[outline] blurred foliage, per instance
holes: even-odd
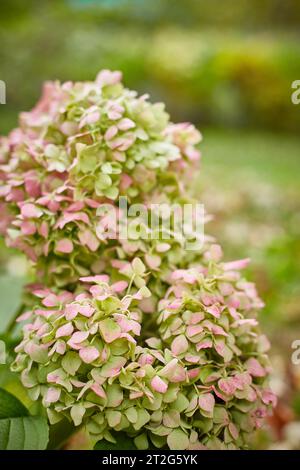
[[[300,17],[300,5],[298,0],[284,0],[220,1],[186,0],[182,2],[171,0],[151,1],[141,0],[108,0],[30,1],[13,0],[1,3],[0,33],[1,49],[0,53],[1,75],[7,86],[7,105],[0,107],[0,133],[6,132],[16,123],[18,110],[30,109],[40,94],[42,82],[48,79],[73,80],[92,79],[101,68],[122,69],[127,85],[142,92],[149,91],[153,98],[165,101],[174,119],[179,120],[189,119],[201,125],[208,124],[236,127],[260,127],[298,132],[300,124],[299,108],[291,103],[291,83],[300,77],[300,45],[297,27]]]

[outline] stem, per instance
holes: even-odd
[[[131,294],[130,293],[131,288],[135,277],[135,274],[133,274],[130,280],[130,282],[127,289],[126,294],[127,295]]]

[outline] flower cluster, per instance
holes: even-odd
[[[262,306],[254,285],[242,279],[238,270],[246,266],[249,260],[243,260],[227,263],[222,263],[211,260],[209,266],[175,271],[172,276],[174,283],[168,292],[167,298],[160,300],[159,335],[163,344],[168,347],[186,370],[191,383],[196,387],[190,397],[189,416],[193,416],[193,426],[199,428],[200,434],[204,434],[202,444],[221,448],[227,444],[230,448],[239,447],[248,442],[255,428],[260,427],[268,413],[269,404],[275,405],[276,398],[268,386],[266,378],[270,370],[267,354],[269,343],[266,337],[260,333],[255,315],[255,311]],[[209,253],[220,251],[215,244]]]
[[[199,132],[189,123],[172,125],[162,103],[151,104],[146,95],[138,97],[136,93],[123,87],[120,72],[103,71],[98,74],[95,82],[73,83],[46,83],[43,94],[39,102],[31,112],[21,113],[20,126],[0,141],[0,179],[3,183],[0,194],[0,203],[4,210],[1,228],[9,245],[20,249],[36,264],[40,275],[48,285],[57,284],[62,287],[90,272],[91,266],[95,273],[103,268],[97,263],[108,243],[117,247],[116,238],[117,234],[110,230],[111,216],[101,209],[108,201],[118,211],[118,197],[124,195],[131,202],[148,200],[150,192],[165,193],[172,200],[176,199],[182,190],[183,170],[191,163],[199,160],[200,154],[196,146],[201,139]],[[132,247],[123,245],[125,252],[130,256]]]
[[[257,331],[257,320],[247,317],[247,312],[259,304],[253,285],[242,281],[235,268],[245,265],[243,261],[232,263],[225,263],[221,266],[211,266],[204,281],[198,269],[174,271],[172,278],[177,281],[160,302],[158,321],[158,336],[147,337],[147,332],[141,335],[143,320],[143,303],[151,294],[143,282],[144,274],[140,273],[139,288],[130,288],[133,293],[122,294],[130,287],[126,281],[111,283],[107,275],[83,277],[78,287],[80,293],[61,292],[57,295],[49,289],[34,288],[34,294],[42,300],[32,310],[23,314],[18,320],[32,320],[24,326],[24,338],[16,349],[17,355],[13,369],[21,373],[21,379],[33,399],[42,398],[52,425],[66,416],[77,426],[84,424],[94,440],[106,439],[113,442],[113,431],[125,431],[133,438],[137,448],[148,448],[149,442],[158,447],[168,445],[171,449],[234,448],[245,446],[255,429],[268,414],[269,405],[275,403],[275,398],[265,382],[269,367],[266,352],[269,346],[267,339]],[[140,264],[136,258],[130,267],[133,273]]]
[[[268,341],[259,331],[256,312],[263,306],[253,285],[239,274],[249,261],[222,262],[222,249],[207,236],[203,246],[195,251],[186,250],[184,237],[166,237],[162,227],[153,229],[140,224],[141,231],[130,228],[126,239],[113,229],[112,216],[122,210],[119,197],[125,195],[130,203],[180,205],[191,202],[186,182],[200,155],[197,146],[201,136],[191,124],[170,124],[162,105],[149,103],[146,96],[140,97],[122,86],[120,72],[101,71],[95,82],[46,84],[42,98],[33,111],[21,115],[19,128],[0,141],[0,178],[2,182],[0,205],[4,215],[0,228],[8,244],[24,251],[35,267],[37,284],[31,286],[33,295],[26,312],[18,319],[25,322],[22,341],[17,347],[13,369],[21,373],[21,380],[33,399],[41,398],[52,424],[65,416],[77,426],[84,425],[95,441],[103,439],[113,442],[115,432],[123,431],[133,438],[137,448],[144,449],[151,445],[173,449],[246,448],[253,431],[259,427],[276,401],[267,384],[269,369],[267,354]],[[193,235],[193,217],[186,224]],[[109,201],[114,210],[108,213],[105,208]],[[148,238],[141,235],[142,230],[148,230]]]
[[[132,363],[135,357],[136,337],[140,335],[141,327],[141,312],[137,305],[138,301],[150,294],[144,285],[132,295],[120,295],[129,285],[124,281],[108,284],[109,280],[108,275],[81,278],[80,293],[72,293],[68,291],[62,291],[58,294],[46,288],[34,288],[33,294],[40,299],[32,311],[24,312],[17,321],[28,320],[23,330],[24,336],[22,342],[16,348],[17,356],[12,368],[21,373],[22,384],[29,389],[30,397],[35,400],[41,396],[51,423],[59,422],[64,415],[70,417],[77,426],[93,417],[97,417],[105,409],[108,420],[106,428],[112,427],[110,414],[121,403],[119,377],[122,370]]]

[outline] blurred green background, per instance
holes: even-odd
[[[264,329],[271,338],[274,369],[273,386],[281,399],[268,429],[260,434],[257,440],[257,448],[300,448],[300,367],[291,363],[292,342],[300,337],[300,107],[291,103],[292,82],[300,78],[300,0],[183,0],[55,0],[33,1],[12,0],[1,3],[0,30],[0,79],[5,81],[7,89],[7,105],[0,105],[0,134],[4,134],[17,124],[18,113],[31,108],[39,97],[43,80],[51,79],[68,80],[93,79],[101,68],[121,69],[126,85],[142,93],[149,92],[152,100],[163,100],[174,121],[193,121],[204,134],[202,167],[197,188],[200,198],[215,218],[206,229],[221,241],[227,259],[251,256],[252,264],[248,271],[249,277],[256,282],[266,305],[261,317]],[[0,250],[1,271],[0,282],[1,305],[0,318],[0,332],[9,326],[9,316],[17,307],[26,270],[23,258],[7,250],[2,242]],[[3,368],[0,380],[5,376]]]

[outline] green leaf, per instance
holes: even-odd
[[[34,417],[28,416],[27,417],[9,418],[0,420],[0,450],[42,450],[46,448],[48,440],[48,426],[45,418],[37,416]]]
[[[0,389],[0,450],[42,450],[46,448],[48,440],[48,426],[46,418],[39,416],[30,416],[28,411],[18,399],[4,389]]]
[[[29,410],[29,413],[34,415],[38,413],[41,406],[40,402],[31,400],[28,394],[28,390],[24,387],[20,380],[19,374],[12,372],[9,364],[0,365],[0,394],[3,390],[13,394],[14,397],[24,405],[27,410]]]
[[[133,439],[128,436],[124,433],[122,432],[118,432],[120,433],[115,433],[113,437],[115,438],[116,442],[117,443],[112,443],[107,441],[103,439],[103,440],[97,442],[94,447],[94,450],[136,450],[136,446],[134,444]]]
[[[24,405],[14,396],[5,390],[0,388],[0,420],[7,418],[10,418],[24,416],[28,416],[28,411]]]

